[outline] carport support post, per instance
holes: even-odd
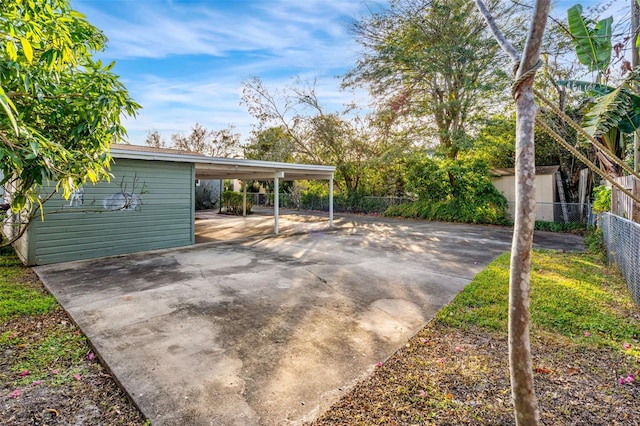
[[[277,235],[279,234],[279,177],[275,176],[277,177],[274,177],[274,234]]]
[[[222,200],[224,189],[224,179],[220,179],[219,194],[219,214],[222,213]]]
[[[246,182],[243,182],[243,217],[246,217],[246,211],[247,193],[247,186]]]
[[[334,176],[332,172],[329,181],[329,226],[333,228],[333,180]]]

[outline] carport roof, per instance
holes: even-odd
[[[277,178],[284,180],[304,180],[331,179],[335,170],[334,166],[274,162],[229,158],[210,157],[199,153],[163,148],[158,148],[135,145],[112,144],[110,150],[113,158],[194,163],[195,167],[196,179],[231,179],[254,180],[268,180]]]

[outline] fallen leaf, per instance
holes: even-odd
[[[550,374],[554,372],[553,370],[540,367],[536,367],[538,368],[535,368],[535,372],[543,374]]]
[[[577,368],[569,367],[565,372],[565,374],[570,375],[574,375],[579,373],[579,370]]]

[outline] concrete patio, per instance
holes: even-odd
[[[324,216],[284,214],[281,218],[281,236],[268,235],[273,223],[269,216],[199,218],[196,223],[198,241],[214,241],[186,248],[166,250],[37,267],[36,272],[89,338],[96,351],[153,425],[295,425],[313,419],[400,347],[424,325],[492,259],[509,249],[512,230],[504,228],[352,216],[339,216],[331,229]],[[570,235],[538,233],[535,246],[555,249],[582,250],[582,238]]]

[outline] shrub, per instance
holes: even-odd
[[[611,209],[611,189],[610,189],[603,185],[594,187],[593,191],[594,197],[593,210],[596,214],[600,213],[609,212]]]
[[[242,201],[243,203],[243,196],[241,193],[230,191],[225,191],[222,196],[222,201],[226,214],[241,215],[243,214]],[[251,213],[252,204],[249,198],[246,202],[246,212]]]
[[[578,222],[570,222],[566,223],[549,221],[535,221],[534,229],[539,231],[558,232],[562,232],[578,234],[584,234],[587,228],[586,224]]]
[[[387,216],[396,216],[422,218],[431,220],[473,223],[502,224],[508,223],[506,214],[507,208],[507,203],[504,197],[494,186],[490,178],[488,168],[485,163],[478,160],[438,160],[424,156],[414,158],[407,165],[408,182],[407,186],[410,191],[418,195],[417,202],[387,208],[384,213]]]
[[[418,218],[436,221],[460,222],[471,223],[494,224],[508,224],[505,214],[504,209],[489,203],[482,205],[471,206],[462,204],[459,200],[453,199],[439,201],[419,200],[415,202],[402,204],[388,207],[384,212],[384,216],[393,217]]]
[[[606,253],[606,249],[604,243],[604,239],[602,230],[594,227],[589,227],[586,232],[584,239],[585,246],[588,252],[593,254],[600,255],[605,263],[607,259]]]

